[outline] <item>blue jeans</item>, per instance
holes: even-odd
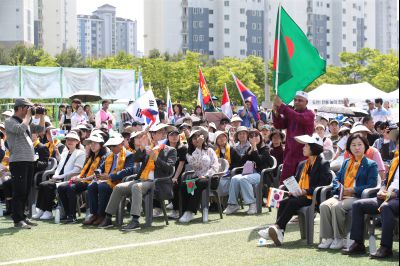
[[[229,195],[228,204],[233,205],[238,205],[238,201],[239,191],[242,197],[244,205],[249,205],[255,203],[255,199],[253,185],[257,185],[260,181],[260,177],[261,177],[259,173],[253,173],[255,174],[246,175],[242,175],[240,174],[233,177],[232,177],[229,189]]]
[[[97,182],[92,182],[88,187],[88,192],[90,213],[92,214],[101,216],[105,216],[105,210],[113,190],[107,183],[103,182],[98,184]]]

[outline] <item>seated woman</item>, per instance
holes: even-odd
[[[370,254],[371,258],[378,259],[389,257],[393,255],[393,233],[395,226],[395,217],[399,217],[399,156],[398,152],[399,136],[399,129],[390,131],[391,140],[397,142],[397,151],[389,169],[389,172],[386,180],[375,198],[363,199],[354,202],[352,209],[352,221],[351,234],[350,238],[355,242],[349,247],[350,248],[342,253],[347,255],[360,254],[366,254],[366,249],[364,243],[364,220],[365,214],[376,215],[380,213],[382,225],[382,234],[380,247],[375,254]]]
[[[219,165],[217,157],[213,149],[208,147],[208,133],[206,129],[201,129],[192,131],[188,141],[189,144],[188,149],[187,160],[188,164],[194,172],[193,178],[197,178],[195,182],[196,187],[192,194],[187,191],[187,182],[182,182],[181,192],[182,194],[182,209],[184,213],[178,222],[187,223],[194,219],[194,216],[197,212],[201,199],[202,191],[208,187],[208,181],[207,177],[210,177],[217,173],[219,169]]]
[[[365,152],[368,150],[369,146],[367,138],[357,133],[350,135],[346,145],[346,150],[351,153],[351,158],[345,160],[342,166],[333,182],[333,197],[323,202],[320,206],[320,237],[324,240],[318,247],[321,249],[329,249],[339,250],[343,248],[345,243],[344,239],[347,235],[346,220],[346,215],[352,208],[352,204],[361,197],[363,191],[367,188],[371,188],[377,186],[378,168],[376,163],[365,156]]]
[[[232,214],[238,211],[240,208],[238,204],[239,191],[243,199],[244,204],[250,206],[246,214],[252,215],[257,212],[253,188],[253,185],[257,185],[260,181],[261,175],[260,176],[261,171],[273,165],[273,160],[268,151],[268,147],[264,143],[261,135],[259,131],[255,129],[251,129],[248,134],[250,147],[244,155],[242,160],[246,164],[251,162],[255,164],[254,173],[250,174],[240,174],[232,177],[229,192],[228,206],[223,213],[228,214]]]
[[[237,150],[232,148],[228,143],[228,134],[222,131],[217,131],[215,137],[216,135],[215,147],[215,151],[218,159],[220,158],[228,160],[229,166],[229,170],[239,167],[243,166],[242,158],[237,151]],[[220,181],[218,188],[218,193],[221,197],[229,195],[230,178],[226,177],[222,177]]]
[[[54,200],[56,196],[56,183],[67,181],[73,176],[79,174],[83,167],[85,160],[85,152],[79,148],[80,144],[79,136],[75,133],[72,132],[66,135],[66,147],[62,153],[60,161],[54,175],[50,180],[40,183],[39,188],[37,202],[36,201],[37,213],[31,218],[38,219],[42,219],[47,220],[53,218],[52,211],[54,204]]]
[[[123,180],[117,174],[121,171],[130,167],[133,167],[134,163],[134,155],[124,147],[124,140],[120,134],[114,134],[103,146],[109,147],[111,151],[103,161],[98,169],[100,174],[96,176],[96,179],[87,186],[88,192],[91,217],[89,220],[84,222],[84,225],[98,225],[103,222],[105,215],[105,211],[112,192],[115,186]],[[80,179],[73,179],[74,184],[78,184]],[[75,209],[74,207],[70,213],[71,214],[75,214]],[[73,199],[69,198],[71,204]]]
[[[303,207],[311,205],[314,191],[317,187],[328,185],[330,181],[330,165],[328,161],[325,161],[321,155],[323,151],[323,141],[320,137],[315,135],[311,137],[307,135],[295,137],[296,141],[305,145],[303,149],[303,154],[307,159],[299,164],[296,174],[296,179],[299,180],[299,185],[301,190],[293,194],[289,193],[289,197],[280,202],[280,206],[278,210],[276,223],[265,230],[258,231],[260,236],[266,239],[271,239],[278,246],[282,244],[286,226],[293,216]]]
[[[172,179],[173,185],[173,194],[174,196],[172,200],[172,207],[173,207],[172,211],[169,215],[170,218],[175,219],[179,219],[179,186],[181,183],[181,176],[185,169],[186,161],[186,156],[188,151],[188,147],[180,142],[179,131],[177,128],[173,128],[168,134],[168,139],[166,145],[176,149],[177,151],[177,160],[175,164],[175,173]],[[162,213],[158,201],[156,201],[153,206],[155,207],[154,214],[158,214]]]
[[[284,147],[283,143],[285,139],[285,134],[280,131],[275,129],[276,130],[273,130],[269,136],[270,142],[270,152],[271,156],[275,157],[278,166],[282,164],[283,164],[284,152]],[[273,171],[274,176],[277,176],[278,167]]]

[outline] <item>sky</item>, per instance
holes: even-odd
[[[143,16],[143,0],[82,0],[77,2],[77,13],[80,14],[89,15],[99,7],[105,4],[109,4],[116,7],[116,14],[118,17],[127,18],[133,20],[137,20],[138,24],[138,50],[143,52],[144,42],[142,37],[143,35],[143,25],[144,21]]]

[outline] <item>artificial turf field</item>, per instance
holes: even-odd
[[[221,221],[218,214],[210,214],[208,223],[203,225],[200,214],[190,225],[181,225],[172,220],[167,227],[162,219],[156,219],[151,228],[142,228],[141,230],[125,233],[115,228],[103,230],[92,227],[83,227],[79,224],[66,225],[49,222],[39,222],[39,226],[29,230],[14,230],[12,221],[8,218],[0,217],[0,265],[23,263],[27,265],[184,265],[359,265],[398,265],[399,255],[399,244],[397,240],[394,244],[394,255],[391,259],[377,261],[369,259],[367,255],[351,257],[342,255],[336,251],[319,251],[316,244],[319,240],[319,221],[318,216],[315,223],[314,246],[307,247],[305,240],[300,240],[300,232],[297,224],[288,225],[283,247],[276,247],[269,245],[265,247],[257,247],[258,236],[257,231],[261,228],[274,222],[276,215],[276,209],[269,213],[265,208],[262,215],[248,216],[242,211],[234,216],[225,216]],[[381,233],[378,229],[378,240]],[[124,221],[129,221],[127,216]]]

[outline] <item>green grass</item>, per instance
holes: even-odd
[[[194,239],[140,247],[114,250],[101,253],[87,254],[32,263],[28,265],[85,265],[93,264],[100,265],[295,265],[377,265],[378,261],[370,260],[367,255],[354,257],[343,256],[338,252],[317,250],[316,245],[308,247],[304,240],[300,240],[298,225],[289,225],[285,237],[285,241],[283,247],[275,247],[271,245],[264,247],[257,247],[258,229],[216,236],[210,236]],[[51,222],[39,222],[39,226],[29,230],[14,230],[12,221],[4,217],[0,218],[0,262],[60,254],[83,250],[169,239],[186,236],[252,227],[263,227],[274,222],[276,215],[275,209],[271,214],[264,210],[263,215],[247,216],[242,213],[219,220],[219,216],[215,214],[210,214],[210,222],[206,224],[201,223],[201,216],[189,225],[181,225],[171,221],[168,227],[161,219],[156,220],[151,228],[145,228],[138,231],[125,233],[117,229],[102,230],[91,227],[86,228],[78,224],[72,225],[58,225]],[[379,262],[380,265],[393,265],[398,263],[399,255],[399,243],[395,242],[394,246],[395,254],[393,258]],[[315,244],[319,237],[319,221],[315,226]]]

